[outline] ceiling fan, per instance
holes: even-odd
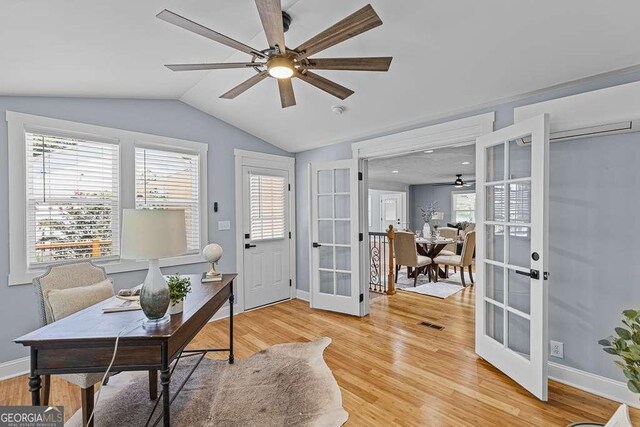
[[[258,11],[269,45],[268,49],[258,50],[253,48],[165,9],[158,14],[158,18],[252,56],[250,62],[186,64],[171,64],[165,66],[174,71],[212,70],[236,68],[254,68],[258,73],[219,97],[233,99],[269,76],[277,79],[280,94],[282,109],[296,104],[291,78],[295,77],[341,99],[345,99],[355,92],[310,71],[311,70],[388,71],[392,57],[319,58],[315,59],[309,57],[328,48],[381,25],[382,22],[371,5],[367,5],[292,50],[285,45],[284,34],[290,23],[290,18],[281,8],[281,0],[255,0]]]

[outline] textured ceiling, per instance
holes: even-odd
[[[466,181],[475,181],[475,144],[461,147],[436,149],[431,153],[420,152],[396,157],[370,160],[368,166],[368,176],[370,181],[393,183],[409,185],[440,183],[454,183],[457,174],[463,174],[462,179]],[[463,166],[462,162],[470,162]]]
[[[166,63],[234,61],[249,60],[249,56],[154,18],[164,7],[259,49],[267,47],[253,0],[0,0],[0,95],[41,95],[178,99],[287,150],[296,152],[394,129],[446,113],[597,74],[640,64],[640,24],[640,1],[564,0],[511,1],[503,0],[408,0],[398,1],[370,0],[385,24],[323,52],[316,57],[363,56],[394,56],[389,73],[327,71],[319,73],[356,91],[345,102],[294,79],[297,106],[281,110],[276,82],[269,78],[232,101],[217,97],[255,73],[249,69],[173,73],[162,66]],[[368,3],[363,0],[282,0],[282,5],[294,19],[286,37],[288,45],[295,46]],[[343,105],[347,111],[341,116],[331,113],[331,105]]]

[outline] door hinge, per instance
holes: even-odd
[[[363,235],[363,233],[359,233],[359,241],[362,242],[364,238]]]
[[[293,238],[292,237],[292,232],[289,232],[289,239]]]
[[[292,287],[292,279],[289,280],[290,287]]]
[[[364,295],[362,292],[359,296],[359,302],[363,302],[364,300]]]
[[[363,181],[363,174],[362,172],[358,172],[358,181]]]
[[[288,191],[291,191],[291,184],[288,184]]]
[[[549,276],[549,272],[544,272],[543,274],[543,278],[544,280],[548,280]]]

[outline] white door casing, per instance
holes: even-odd
[[[243,166],[243,221],[244,247],[243,261],[244,269],[244,293],[245,309],[250,309],[290,298],[291,292],[290,269],[290,215],[288,191],[289,181],[288,171],[250,166]]]
[[[548,174],[549,116],[545,114],[479,137],[476,146],[477,237],[476,258],[477,277],[476,302],[476,353],[520,384],[541,400],[547,401],[548,323],[547,317],[548,301]],[[521,145],[515,139],[531,135],[532,144]]]
[[[327,162],[311,162],[311,225],[310,229],[312,246],[311,251],[311,307],[360,316],[361,310],[360,258],[359,186],[357,160],[342,160]]]

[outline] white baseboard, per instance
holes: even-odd
[[[549,368],[548,373],[549,378],[556,381],[582,390],[620,403],[624,403],[635,408],[640,408],[640,400],[638,395],[631,392],[627,387],[626,383],[614,380],[570,367],[553,362],[548,363]]]
[[[9,361],[0,364],[0,381],[8,379],[28,373],[30,369],[30,357],[27,356],[22,358]]]
[[[308,302],[310,299],[310,295],[309,291],[306,291],[298,289],[296,291],[296,298],[299,299],[303,300]]]

